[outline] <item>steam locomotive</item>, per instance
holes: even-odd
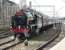
[[[48,26],[47,27],[48,20],[47,22],[47,18],[43,18],[48,16],[42,16],[42,14],[32,9],[23,9],[21,10],[16,12],[16,13],[13,17],[12,15],[11,22],[11,26],[10,30],[15,33],[14,37],[16,38],[16,37],[20,39],[24,39],[23,40],[26,38],[30,38],[32,36],[41,34],[38,32],[41,32],[43,29],[43,31],[48,29],[49,28],[53,26],[52,24]],[[43,24],[46,23],[45,25]],[[44,19],[45,19],[45,20],[44,21]]]

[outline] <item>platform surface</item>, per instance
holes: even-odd
[[[65,50],[65,38],[60,41],[60,42],[50,49],[48,50]]]

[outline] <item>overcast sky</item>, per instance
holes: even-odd
[[[27,5],[29,5],[29,1],[33,2],[32,3],[32,5],[54,5],[55,7],[55,12],[56,16],[64,17],[65,15],[65,0],[27,0]],[[43,10],[48,10],[53,11],[53,8],[49,7],[51,8],[47,7],[43,7],[37,8],[39,7],[33,9],[41,10],[39,11],[43,13],[44,13],[50,16],[53,16],[53,13],[51,11],[50,13]],[[20,2],[20,0],[11,0],[17,3],[18,5]]]

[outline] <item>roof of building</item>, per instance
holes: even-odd
[[[17,4],[9,0],[2,0],[2,4],[4,4],[8,2],[9,3],[12,5],[15,4],[15,5]]]
[[[16,3],[13,2],[8,0],[9,3],[14,4]]]

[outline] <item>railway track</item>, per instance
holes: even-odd
[[[12,41],[10,42],[5,44],[1,46],[0,47],[1,50],[6,50],[11,47],[15,46],[20,43],[22,42],[16,41]]]
[[[49,29],[44,33],[41,36],[40,35],[38,37],[32,39],[32,40],[29,41],[29,46],[27,48],[23,45],[23,43],[21,43],[13,47],[9,48],[8,50],[16,50],[17,49],[17,50],[44,50],[43,48],[44,48],[52,42],[59,36],[59,34],[61,31],[60,31],[60,28],[59,29],[56,28],[56,29],[54,29],[52,28],[52,29]],[[47,38],[44,38],[44,37],[47,37]],[[51,34],[54,33],[54,34]],[[46,35],[46,34],[48,34]],[[51,36],[50,35],[51,35]],[[48,37],[47,36],[48,36]],[[39,38],[40,37],[40,38]],[[42,38],[43,38],[43,39]],[[41,39],[42,39],[42,40]]]
[[[60,34],[56,34],[56,35],[52,37],[49,41],[44,44],[43,44],[38,48],[35,50],[42,50],[46,49],[45,50],[49,48],[44,48],[48,46],[46,45],[50,45],[50,43],[54,42],[54,41],[58,36]],[[57,31],[56,33],[58,33]]]
[[[22,42],[23,42],[23,40],[20,42],[17,40],[15,40],[13,36],[15,34],[8,32],[1,32],[0,35],[0,50],[6,50],[11,47],[15,46],[20,43]]]
[[[48,50],[54,46],[59,42],[65,37],[64,33],[62,33],[58,36],[60,37],[58,37],[52,42],[42,49],[44,50]]]
[[[55,40],[57,37],[59,35],[60,31],[58,31],[58,29],[56,30],[54,29],[54,31],[52,31],[50,28],[48,31],[46,31],[46,33],[43,34],[44,36],[42,36],[43,38],[44,36],[49,36],[49,38],[45,40],[44,40],[45,42],[43,43],[43,42],[40,42],[40,44],[37,44],[38,46],[36,46],[35,45],[31,47],[29,47],[30,49],[29,50],[43,50],[43,48],[45,48],[49,43],[53,42],[53,40]],[[20,42],[13,39],[10,39],[10,40],[0,43],[0,48],[1,50],[15,50],[11,48],[16,48],[17,49],[19,47],[18,45],[22,45],[22,42]],[[49,33],[51,33],[51,35],[53,38],[52,38],[49,36]],[[33,38],[36,41],[37,40],[37,41],[40,41],[40,39],[38,39],[38,40]],[[55,32],[55,34],[52,34],[53,32]],[[48,33],[48,31],[51,31],[51,32]],[[48,34],[46,35],[47,32]],[[52,36],[55,35],[54,37]],[[36,42],[36,43],[38,43],[38,42]],[[31,49],[33,47],[33,49]],[[35,42],[32,42],[35,43]],[[18,47],[15,46],[18,46]],[[49,40],[47,41],[47,40]],[[31,43],[31,42],[29,41]],[[45,35],[44,34],[45,34]],[[41,36],[40,36],[41,37]],[[38,38],[38,37],[37,37]],[[8,38],[9,39],[9,38]],[[51,39],[50,39],[51,38]],[[50,39],[50,40],[49,39]],[[3,40],[2,40],[3,41]],[[43,40],[42,40],[43,41]],[[22,48],[22,47],[21,48]]]
[[[59,42],[65,37],[65,25],[63,23],[62,25],[62,30],[60,34],[54,41],[47,45],[48,46],[43,47],[43,50],[48,50],[54,46]]]
[[[62,26],[59,27],[57,24],[56,29],[57,29],[55,34],[57,34],[51,38],[48,42],[37,49],[38,50],[48,50],[58,43],[59,42],[65,37],[63,32],[62,34],[61,32],[61,28],[60,27]],[[60,34],[59,35],[59,33],[60,33]]]
[[[12,33],[9,31],[7,32],[0,32],[0,39],[1,39],[14,35],[14,33]]]

